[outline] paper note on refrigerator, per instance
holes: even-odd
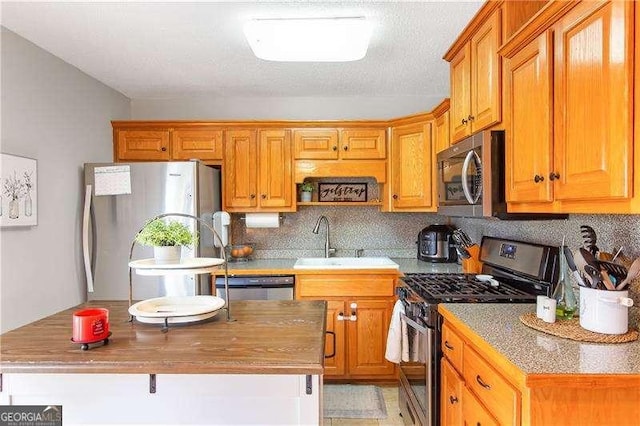
[[[123,165],[121,166],[113,166],[95,167],[94,172],[95,196],[110,195],[131,194],[131,186],[130,165]]]

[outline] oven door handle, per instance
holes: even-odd
[[[425,333],[427,332],[427,328],[419,324],[405,315],[401,313],[401,319],[407,323],[407,324],[421,333]]]
[[[463,192],[466,199],[470,204],[476,204],[480,197],[482,192],[482,188],[473,196],[469,187],[468,180],[468,172],[469,166],[473,158],[475,157],[477,161],[477,164],[481,164],[481,160],[477,153],[473,149],[467,153],[464,161],[462,169],[462,182],[461,180]]]

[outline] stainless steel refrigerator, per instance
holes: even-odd
[[[213,213],[221,209],[220,171],[197,161],[181,162],[105,163],[87,163],[84,167],[85,193],[82,233],[83,257],[87,283],[87,296],[89,300],[127,300],[129,293],[129,257],[134,238],[148,220],[158,215],[168,213],[183,213],[198,217],[211,226]],[[200,294],[210,294],[209,274],[197,275],[141,276],[132,271],[133,300],[139,300],[162,296],[176,296]],[[215,257],[218,249],[213,247],[213,233],[196,220],[174,216],[165,219],[179,221],[200,232],[199,244],[189,249],[184,248],[182,257]],[[153,258],[153,249],[135,243],[131,259]]]

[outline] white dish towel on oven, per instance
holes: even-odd
[[[398,300],[395,304],[392,314],[387,339],[387,343],[386,347],[385,358],[391,362],[399,364],[402,361],[408,361],[409,357],[408,350],[408,344],[407,325],[401,318],[401,314],[405,314],[405,308],[402,301]]]

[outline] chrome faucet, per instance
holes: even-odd
[[[336,249],[330,247],[330,228],[328,220],[323,214],[318,219],[312,232],[315,234],[319,234],[319,228],[322,221],[324,220],[326,227],[325,250],[325,259],[336,253]]]

